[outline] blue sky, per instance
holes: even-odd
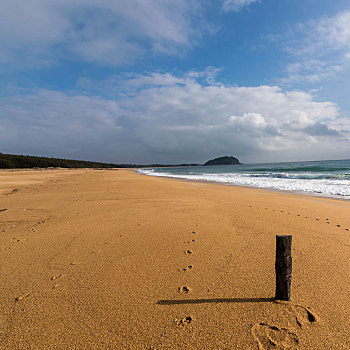
[[[203,162],[214,156],[234,155],[244,162],[338,159],[349,158],[350,150],[350,3],[343,0],[220,0],[210,1],[188,0],[128,0],[63,0],[59,1],[29,0],[22,2],[3,0],[0,5],[0,152],[41,155],[111,162],[152,163]]]

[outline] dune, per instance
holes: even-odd
[[[22,171],[0,171],[0,263],[1,269],[0,308],[0,348],[7,349],[350,349],[350,203],[345,201],[254,189],[203,183],[196,183],[136,174],[130,170],[74,170]],[[275,235],[293,235],[292,252],[293,264],[291,301],[274,301],[275,283]]]

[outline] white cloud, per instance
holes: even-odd
[[[264,118],[258,113],[245,113],[241,116],[232,116],[229,118],[229,122],[233,124],[235,126],[236,130],[240,132],[242,131],[246,132],[250,132],[255,129],[255,130],[259,130],[264,131],[264,130],[268,124]]]
[[[0,99],[1,126],[6,131],[0,139],[0,146],[3,152],[11,152],[52,155],[119,162],[183,162],[204,161],[210,157],[228,154],[236,155],[244,161],[268,161],[346,157],[350,150],[350,119],[339,118],[337,106],[330,102],[316,102],[311,94],[300,91],[284,91],[275,86],[241,87],[205,82],[201,82],[205,73],[190,72],[181,76],[165,73],[150,73],[144,76],[131,76],[115,85],[115,91],[129,84],[139,87],[115,100],[78,95],[70,95],[54,91],[40,90]]]
[[[176,75],[166,72],[155,71],[142,74],[128,73],[124,73],[110,76],[108,79],[98,82],[94,82],[90,79],[86,77],[81,77],[76,85],[80,90],[103,94],[113,98],[128,95],[138,94],[140,90],[144,90],[153,87],[158,87],[173,86],[177,85],[181,86],[190,85],[194,82],[199,82],[204,85],[222,85],[221,83],[216,81],[216,77],[222,69],[210,66],[202,71],[189,71],[182,76]]]
[[[319,41],[322,40],[326,40],[327,44],[336,48],[338,47],[342,49],[344,46],[350,49],[350,11],[345,11],[340,13],[334,17],[329,18],[325,18],[318,22],[315,26],[315,31],[318,36]]]
[[[287,65],[286,70],[289,76],[281,81],[286,82],[290,82],[307,81],[313,83],[328,79],[333,77],[334,75],[343,70],[343,66],[339,64],[332,64],[328,62],[312,59],[311,58],[307,60],[305,59],[301,62],[294,62]]]
[[[282,82],[290,82],[303,81],[316,82],[329,79],[345,69],[349,66],[350,50],[350,11],[344,11],[332,17],[325,17],[316,21],[314,20],[303,24],[299,24],[294,30],[293,37],[287,40],[286,49],[292,56],[293,60],[287,67],[287,78]]]
[[[251,4],[260,1],[258,0],[224,0],[223,3],[223,10],[226,12],[231,11],[235,11],[235,12],[239,11],[243,8],[250,5]]]
[[[63,58],[73,59],[109,65],[117,65],[134,61],[147,52],[166,54],[176,54],[195,45],[201,36],[201,32],[209,28],[201,19],[201,6],[198,0],[184,0],[170,1],[150,0],[146,1],[140,0],[116,1],[104,0],[63,0],[57,1],[35,0],[29,0],[18,2],[10,0],[3,0],[1,4],[0,19],[0,63],[24,62],[28,65],[37,66],[44,64],[50,64]]]

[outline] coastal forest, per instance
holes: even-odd
[[[175,165],[167,164],[122,164],[106,163],[77,160],[44,157],[24,155],[16,155],[0,153],[0,169],[15,169],[38,168],[49,168],[53,167],[58,168],[98,168],[102,169],[113,168],[131,168],[154,167],[170,167]],[[194,166],[199,164],[178,164],[178,166]]]

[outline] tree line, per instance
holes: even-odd
[[[15,169],[38,168],[49,168],[53,167],[66,168],[97,168],[101,169],[114,168],[130,168],[153,167],[170,167],[176,165],[152,164],[122,164],[106,163],[76,160],[44,157],[24,155],[15,155],[0,153],[0,169]],[[199,164],[180,164],[176,166],[195,166]]]

